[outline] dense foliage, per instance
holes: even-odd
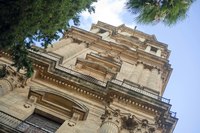
[[[53,40],[57,40],[59,37],[58,33],[61,33],[66,30],[69,26],[69,21],[72,19],[75,25],[79,24],[79,18],[78,14],[83,10],[87,10],[90,12],[94,11],[94,8],[89,5],[97,0],[0,0],[0,50],[9,50],[13,56],[14,66],[16,66],[18,71],[21,69],[25,69],[27,72],[26,74],[28,78],[32,75],[33,71],[31,61],[28,57],[28,50],[35,41],[40,42],[45,49]]]
[[[14,62],[13,66],[17,67],[17,71],[23,68],[26,72],[26,76],[29,77],[33,74],[33,69],[31,61],[28,57],[28,49],[32,49],[31,45],[35,42],[40,42],[43,47],[45,48],[55,40],[59,39],[60,36],[58,34],[63,32],[68,29],[70,20],[74,20],[73,21],[75,25],[79,24],[79,18],[78,14],[83,10],[87,10],[92,13],[95,9],[90,5],[98,0],[0,0],[0,50],[8,50],[11,54]],[[176,24],[174,23],[185,18],[188,10],[194,0],[128,0],[127,4],[127,8],[134,14],[138,14],[137,19],[138,23],[150,24],[158,22],[163,22],[168,25]]]
[[[153,24],[159,22],[163,22],[163,23],[168,25],[172,25],[179,21],[179,20],[183,20],[187,15],[187,12],[189,8],[194,1],[195,0],[129,0],[127,3],[127,8],[134,14],[138,14],[137,19],[136,17],[137,22],[145,24]]]

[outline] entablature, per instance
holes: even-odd
[[[39,53],[30,51],[30,57],[32,58],[34,67],[36,71],[36,75],[34,78],[43,82],[46,82],[62,89],[68,90],[72,91],[72,90],[78,94],[82,94],[81,96],[94,100],[100,103],[103,101],[107,101],[112,102],[113,100],[119,102],[123,103],[132,108],[137,108],[137,109],[153,115],[158,115],[158,120],[161,126],[167,122],[172,124],[177,121],[177,118],[172,117],[170,111],[171,105],[162,100],[168,100],[161,97],[150,91],[145,91],[149,88],[143,88],[137,85],[132,85],[121,82],[116,82],[113,80],[106,82],[102,82],[92,77],[84,75],[69,69],[63,67],[59,65],[59,61],[58,58],[50,58],[44,54]]]
[[[109,81],[106,83],[102,83],[104,82],[99,81],[94,78],[91,81],[91,77],[89,80],[89,76],[84,75],[76,72],[73,72],[73,70],[68,70],[65,68],[65,71],[61,70],[59,67],[54,65],[55,66],[50,68],[52,69],[44,69],[49,71],[45,72],[47,73],[51,73],[52,76],[54,75],[54,78],[63,77],[61,81],[61,79],[52,79],[52,81],[56,81],[53,83],[64,84],[65,84],[64,81],[65,80],[73,81],[73,83],[83,86],[88,87],[94,91],[96,91],[97,94],[100,93],[102,97],[102,94],[107,95],[106,90],[109,90],[110,88],[110,86],[114,86],[116,92],[120,94],[119,92],[121,89],[121,93],[125,93],[128,91],[130,91],[130,93],[134,93],[134,95],[138,93],[141,95],[145,95],[142,97],[147,97],[151,99],[152,100],[148,100],[150,101],[155,100],[157,104],[158,104],[161,99],[162,98],[158,95],[153,94],[149,93],[147,95],[147,92],[142,90],[143,89],[137,88],[137,90],[130,89],[126,88],[128,87],[128,85],[124,86],[123,85],[119,85],[119,83],[115,84],[117,83],[113,81]],[[50,79],[53,78],[47,75],[45,75],[45,73],[42,73],[41,76],[46,79]],[[159,103],[163,106],[163,102]],[[70,72],[71,71],[71,73],[67,73]],[[146,93],[141,93],[144,92]],[[54,64],[56,64],[55,62]],[[139,97],[141,97],[140,95]],[[140,92],[137,92],[138,91]],[[149,94],[151,95],[148,95]]]

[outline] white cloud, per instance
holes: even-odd
[[[97,23],[97,21],[101,21],[115,26],[118,26],[124,23],[122,17],[121,17],[126,10],[125,7],[125,2],[128,0],[98,0],[98,2],[93,4],[95,7],[95,13],[90,14],[86,11],[81,14],[81,15],[83,18],[82,22],[81,22],[83,26],[80,27],[85,28],[87,29],[89,25],[87,22],[89,21],[91,21],[91,23]],[[88,21],[86,22],[84,21]]]

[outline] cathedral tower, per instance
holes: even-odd
[[[33,131],[40,132],[73,133],[168,133],[172,133],[178,120],[175,113],[170,111],[171,106],[169,99],[162,97],[172,71],[172,69],[168,59],[170,54],[166,44],[159,42],[154,35],[149,35],[140,31],[121,25],[117,27],[101,22],[96,23],[98,24],[93,24],[90,31],[86,31],[75,27],[66,32],[61,40],[45,50],[38,48],[40,52],[30,51],[30,57],[33,62],[35,72],[31,79],[26,79],[22,73],[16,73],[14,68],[11,65],[10,54],[5,52],[1,52],[0,61],[0,131],[9,132],[29,132]]]

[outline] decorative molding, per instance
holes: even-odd
[[[0,64],[0,78],[4,78],[6,75],[7,74],[6,65],[2,64]]]
[[[119,131],[123,129],[125,129],[129,131],[131,133],[135,133],[140,131],[146,133],[155,133],[157,126],[157,124],[155,123],[148,123],[150,122],[146,119],[140,119],[137,117],[129,113],[123,113],[118,109],[114,109],[107,105],[105,107],[105,112],[101,117],[102,123],[100,128],[100,130],[106,130],[101,128],[105,128],[105,127],[102,126],[106,123],[114,123],[119,129]],[[107,126],[106,128],[110,128]]]
[[[36,89],[35,87],[31,87],[30,92],[29,90],[28,98],[33,101],[35,101],[35,104],[38,104],[43,106],[47,109],[54,110],[54,111],[59,113],[63,115],[64,116],[72,117],[74,113],[79,114],[79,119],[77,120],[86,120],[87,118],[88,112],[89,114],[89,109],[84,105],[76,101],[72,98],[66,94],[61,93],[61,92],[48,89],[44,89],[40,88]]]
[[[13,89],[22,87],[23,88],[25,87],[27,82],[27,78],[24,74],[17,72],[16,71],[16,70],[11,67],[12,66],[0,64],[0,72],[1,70],[0,74],[1,72],[0,76],[1,75],[0,79],[2,79],[6,80],[12,85],[12,89],[10,90],[14,90]]]

